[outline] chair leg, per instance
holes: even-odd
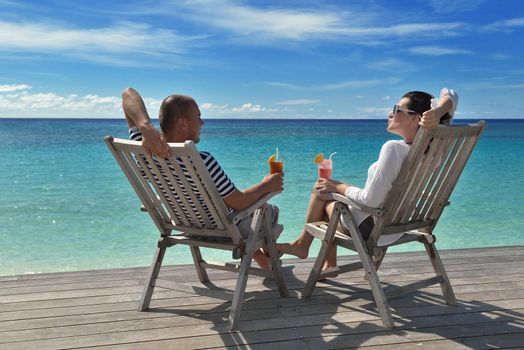
[[[437,276],[442,276],[443,280],[440,284],[443,294],[448,305],[456,305],[457,303],[453,290],[441,259],[434,243],[430,243],[424,242],[425,248],[430,260],[434,270]]]
[[[312,294],[320,275],[323,267],[328,255],[333,242],[336,231],[337,226],[339,222],[340,216],[340,211],[337,204],[334,209],[325,234],[322,242],[320,250],[312,270],[309,275],[308,279],[302,293],[302,298],[309,298]]]
[[[374,264],[377,271],[381,265],[386,254],[388,247],[383,247],[385,248],[382,248],[379,254],[374,260]]]
[[[200,282],[203,283],[209,282],[209,279],[207,273],[205,269],[201,264],[203,261],[200,251],[199,247],[191,245],[190,248],[193,259],[195,266]]]
[[[383,289],[377,273],[377,269],[366,247],[362,236],[353,219],[346,210],[348,210],[345,207],[342,211],[342,215],[346,215],[347,221],[351,227],[350,230],[354,244],[366,274],[367,280],[369,281],[374,299],[384,326],[388,328],[394,328],[394,323],[393,318]]]
[[[244,255],[242,258],[235,290],[232,301],[228,325],[230,330],[233,330],[237,327],[242,306],[248,277],[248,272],[251,265],[252,258],[254,254],[257,237],[259,231],[262,223],[262,216],[264,208],[262,208],[255,211],[252,223],[252,231],[248,240],[247,241]]]
[[[384,326],[388,328],[394,328],[394,323],[393,318],[384,292],[382,287],[375,267],[370,257],[367,253],[361,254],[359,253],[362,262],[369,282],[371,287],[372,293]]]
[[[239,274],[236,285],[229,317],[229,329],[233,330],[237,327],[245,293],[248,277],[248,271],[251,265],[251,261],[253,256],[253,249],[248,250],[247,248],[242,260],[239,270]]]
[[[383,248],[382,248],[379,254],[373,258],[373,262],[376,270],[378,271],[378,270],[382,263],[388,248],[389,247],[385,247]],[[365,281],[366,280],[368,280],[368,276],[366,273],[364,276]]]
[[[138,309],[141,311],[146,311],[149,307],[155,284],[155,282],[158,276],[165,253],[167,247],[163,246],[158,248],[157,249],[151,266],[149,272],[144,288],[141,298]]]
[[[279,259],[276,247],[276,243],[272,228],[272,223],[266,210],[264,217],[264,225],[265,227],[264,232],[266,239],[266,243],[268,250],[274,277],[277,283],[281,297],[287,297],[289,293],[285,282],[283,277],[281,260]]]

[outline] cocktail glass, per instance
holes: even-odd
[[[270,170],[270,174],[281,173],[283,172],[283,166],[284,164],[282,160],[276,161],[277,160],[269,162]]]
[[[322,159],[318,164],[318,174],[319,178],[323,178],[327,179],[331,178],[332,174],[332,160],[330,159]]]

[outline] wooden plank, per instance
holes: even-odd
[[[2,332],[1,343],[70,337],[84,335],[106,334],[110,328],[110,333],[166,328],[172,329],[171,334],[176,336],[187,335],[186,327],[195,330],[188,333],[194,336],[206,335],[225,328],[224,313],[197,318],[177,317],[146,319],[121,320],[112,323],[102,322],[80,324],[10,332]],[[369,313],[361,312],[355,312],[350,309],[337,310],[329,307],[327,312],[319,314],[293,314],[278,313],[278,320],[271,316],[276,312],[271,310],[267,312],[260,311],[246,313],[250,318],[244,318],[242,330],[244,332],[285,328],[290,326],[295,327],[322,325],[326,323],[371,322],[378,321],[377,317]],[[473,310],[469,310],[465,307],[459,308],[425,308],[420,312],[422,308],[399,309],[404,318],[399,318],[401,327],[422,326],[434,326],[439,323],[448,324],[458,324],[472,322],[487,322],[491,321],[485,316],[497,316],[498,321],[502,318],[513,319],[514,315],[504,313],[504,309],[494,305],[480,305]],[[515,308],[515,313],[523,312],[523,308]],[[449,310],[452,312],[441,312]]]
[[[222,218],[219,216],[215,207],[214,199],[211,198],[209,192],[206,188],[202,182],[202,178],[196,170],[193,164],[193,158],[197,158],[197,157],[201,160],[200,154],[197,152],[193,152],[196,153],[190,156],[190,157],[186,155],[182,156],[181,159],[187,170],[190,176],[193,180],[200,194],[202,199],[207,207],[216,224],[218,229],[226,229],[222,222]],[[200,205],[200,201],[194,196],[193,200],[197,200],[199,205],[199,210],[201,213],[204,212],[202,205]],[[211,223],[207,217],[206,225],[210,225],[208,226],[211,227]],[[206,187],[211,187],[210,184],[214,187],[214,183],[212,182]],[[207,168],[204,169],[200,171],[208,172]],[[215,198],[218,200],[223,201],[222,198]]]
[[[508,334],[468,337],[460,339],[443,339],[426,341],[422,343],[418,342],[410,343],[402,343],[402,350],[420,350],[421,348],[425,350],[440,350],[444,349],[449,350],[460,350],[483,349],[492,349],[496,348],[505,349],[521,349],[524,342],[524,333],[512,333]],[[392,345],[377,345],[375,346],[366,346],[360,347],[360,349],[371,350],[390,350]]]
[[[96,319],[97,315],[105,317],[106,313],[115,313],[119,315],[130,310],[135,310],[136,303],[119,303],[112,305],[93,305],[77,307],[56,307],[49,310],[39,310],[23,313],[5,313],[3,320],[22,320],[21,324],[32,322],[31,319],[40,319],[43,326],[49,326],[52,317],[58,317],[58,321],[67,324],[72,324],[67,319],[76,319],[82,315],[90,315]],[[495,300],[514,298],[522,298],[524,293],[519,289],[514,292],[512,284],[505,284],[510,291],[501,291],[500,284],[482,285],[473,286],[463,293],[462,289],[457,290],[460,299]],[[227,305],[214,299],[201,297],[188,297],[177,300],[160,300],[155,303],[155,308],[165,308],[202,309],[217,310],[217,308],[225,309]],[[258,298],[247,303],[245,308],[249,310],[279,307],[290,307],[294,309],[304,303],[300,300],[292,298],[285,300],[266,300]],[[344,304],[343,300],[349,292],[345,289],[338,293],[331,288],[330,294],[319,294],[314,296],[308,306],[308,313],[317,304],[322,309],[326,303]],[[367,304],[369,291],[359,288],[351,288],[352,308]],[[395,299],[391,302],[396,306],[403,305],[411,305],[412,295],[411,297]],[[133,317],[154,317],[154,314],[132,312]],[[424,304],[424,298],[417,298],[416,307]],[[436,298],[433,302],[442,303],[440,296],[435,294]],[[422,296],[428,296],[431,289],[427,289]],[[10,323],[13,327],[16,322],[3,323],[4,327]],[[275,290],[274,299],[278,295]]]
[[[442,255],[457,296],[460,306],[450,307],[445,305],[436,285],[406,297],[390,300],[399,328],[389,333],[381,326],[366,283],[359,272],[348,274],[348,278],[338,278],[320,286],[309,303],[295,297],[279,300],[276,285],[244,303],[240,333],[227,333],[225,318],[229,304],[205,297],[187,297],[185,293],[159,292],[153,299],[153,312],[140,313],[134,310],[139,293],[124,292],[118,285],[118,277],[114,282],[117,287],[111,288],[111,277],[126,276],[123,280],[134,286],[128,270],[115,270],[111,273],[83,272],[69,274],[80,284],[76,290],[73,283],[66,283],[68,274],[46,275],[42,279],[32,278],[20,281],[30,283],[6,293],[8,297],[20,297],[21,302],[0,303],[0,341],[7,345],[0,348],[53,348],[81,346],[123,348],[130,346],[141,348],[164,346],[213,347],[232,346],[243,344],[252,348],[281,344],[322,345],[344,348],[351,347],[356,339],[358,346],[379,347],[401,347],[457,339],[456,343],[486,345],[486,339],[510,339],[493,345],[518,346],[520,337],[510,337],[522,333],[524,302],[522,260],[524,256],[522,247],[453,251],[443,251]],[[423,275],[431,272],[431,266],[419,252],[387,256],[381,276],[383,282],[400,285],[404,282],[414,281],[421,277],[414,269]],[[298,292],[313,262],[295,260],[296,269],[286,271],[286,280],[292,278],[290,285]],[[234,285],[233,274],[218,272],[220,285]],[[260,291],[265,281],[253,277],[248,284],[248,290]],[[90,279],[103,279],[83,295],[69,296],[84,290]],[[27,304],[23,301],[31,294],[42,294],[43,300],[34,299]],[[53,280],[62,280],[55,291],[50,287]],[[116,293],[105,296],[102,292],[107,289],[116,289]],[[43,283],[41,293],[31,283]],[[356,257],[348,257],[340,260],[353,263]],[[27,305],[43,309],[16,309]],[[467,330],[467,336],[458,336],[459,330]],[[168,276],[181,269],[168,269]],[[342,286],[342,281],[352,282],[351,286]],[[11,284],[17,282],[6,278],[4,282]],[[193,270],[193,266],[187,266],[181,270]],[[478,333],[471,333],[469,329],[478,329]],[[366,340],[359,344],[358,337]]]
[[[4,276],[0,276],[0,287],[3,282],[11,283],[14,282],[27,281],[55,280],[61,278],[69,279],[77,277],[81,279],[90,276],[110,276],[123,275],[146,274],[148,267],[132,267],[128,268],[102,269],[60,272]],[[464,259],[465,263],[469,259],[483,259],[487,257],[502,259],[501,261],[510,261],[505,259],[513,259],[519,262],[524,256],[524,245],[517,245],[513,246],[484,247],[461,249],[449,249],[440,251],[442,257],[446,262],[452,259]],[[425,252],[421,251],[411,251],[413,252],[392,253],[388,254],[387,260],[391,262],[396,262],[409,261],[409,263],[419,260],[427,260]],[[311,265],[313,260],[289,259],[284,260],[298,264]],[[167,265],[163,267],[163,271],[168,271],[177,270],[185,265]],[[341,260],[354,258],[354,255],[341,255]]]
[[[144,161],[140,156],[135,156],[129,153],[122,153],[122,155],[127,161],[126,165],[129,172],[133,172],[134,177],[128,178],[148,213],[161,233],[169,235],[170,231],[164,227],[164,222],[172,220],[162,206],[160,200],[155,191],[151,187],[148,181],[142,175],[142,171],[147,172],[148,170],[147,164]],[[154,179],[150,173],[149,175],[154,182]],[[137,163],[137,161],[140,165],[140,169]]]
[[[185,214],[178,204],[178,203],[172,191],[180,195],[177,191],[176,183],[171,182],[170,186],[163,175],[163,171],[168,173],[169,175],[170,171],[169,167],[165,168],[158,167],[157,162],[151,156],[147,155],[147,163],[144,162],[142,158],[143,154],[134,155],[142,159],[141,163],[142,169],[145,165],[148,169],[147,171],[149,182],[154,186],[156,194],[159,199],[159,203],[157,203],[156,210],[167,210],[170,215],[171,220],[176,223],[177,226],[186,226],[190,224]],[[149,166],[155,170],[155,175],[149,170]],[[160,163],[162,158],[157,158]],[[173,178],[172,174],[170,178]],[[164,160],[163,164],[165,164]]]
[[[433,139],[430,145],[430,141],[425,150],[419,149],[422,155],[417,163],[413,164],[414,166],[407,171],[406,178],[408,183],[403,192],[401,192],[402,198],[399,198],[393,208],[397,208],[396,213],[392,218],[392,222],[399,223],[403,223],[407,222],[418,203],[422,192],[427,183],[429,176],[433,175],[438,167],[438,158],[433,156],[432,150],[435,149],[439,150],[442,143],[440,139]],[[430,152],[426,153],[427,147],[430,147]]]
[[[42,317],[56,317],[86,313],[101,313],[115,311],[135,310],[135,304],[131,302],[123,302],[108,304],[82,305],[72,306],[62,305],[55,302],[55,306],[47,309],[39,309],[33,310],[4,312],[0,314],[0,320],[7,320],[28,319]],[[474,284],[469,287],[461,287],[457,282],[457,292],[461,298],[470,298],[473,292],[477,298],[481,291],[487,292],[491,291],[500,292],[496,297],[509,297],[513,298],[521,295],[520,292],[508,292],[505,295],[500,283],[478,284]],[[154,307],[176,307],[201,304],[207,303],[217,305],[217,301],[213,299],[193,297],[187,295],[181,298],[180,294],[178,299],[168,298],[155,300]],[[327,285],[329,287],[330,297],[342,297],[350,292],[354,299],[365,297],[369,293],[369,289],[365,285],[364,287],[342,288],[337,289]],[[277,298],[277,291],[269,293],[264,293],[257,297],[257,302],[252,305],[263,304],[268,300],[272,300]],[[290,299],[286,301],[277,300],[279,305],[291,305],[295,306],[294,299]],[[503,287],[520,291],[515,284],[506,282]],[[322,303],[324,293],[321,288],[315,297]],[[137,300],[139,295],[135,295],[133,300]],[[264,299],[265,295],[269,298]]]
[[[323,324],[322,316],[333,318],[348,317],[353,322],[377,319],[368,312],[357,312],[363,310],[344,307],[339,307],[335,304],[331,304],[307,309],[307,313],[296,312],[296,307],[291,309],[292,313],[278,309],[257,310],[247,314],[246,323],[241,330],[250,330],[249,324],[254,329],[259,329],[267,327],[279,327],[278,322],[283,322],[287,318],[295,316],[296,320],[289,319],[285,322],[298,326],[306,319],[310,319],[309,323]],[[146,321],[144,325],[137,319],[133,319],[126,323],[121,319],[110,328],[112,332],[122,330],[126,327],[130,327],[129,330],[136,330],[137,328],[154,326],[154,328],[162,328],[169,327],[174,334],[178,330],[174,327],[187,327],[191,325],[211,323],[218,325],[224,322],[225,312],[198,316],[197,310],[187,310],[191,313],[191,317],[177,317],[163,313],[160,317],[170,317],[167,319]],[[458,315],[473,312],[489,312],[495,314],[507,314],[504,310],[509,304],[474,302],[479,305],[473,307],[471,303],[456,307],[444,307],[440,305],[425,307],[421,304],[406,308],[396,307],[397,313],[411,320],[416,317],[422,317],[430,320],[436,315]],[[108,329],[107,319],[100,318],[93,322],[79,324],[91,328],[75,327],[70,323],[64,324],[62,329],[48,324],[47,328],[52,328],[49,334],[57,336],[74,336],[75,331],[79,334],[87,334],[89,329],[94,332],[97,328],[99,332],[106,333]],[[22,340],[26,337],[36,339],[45,338],[47,333],[42,329],[35,329],[34,332],[24,330],[20,332],[2,333],[4,342],[14,339]],[[511,307],[515,308],[515,314],[521,312],[524,300],[517,302],[511,301]],[[274,324],[275,315],[281,320]],[[217,328],[207,324],[208,329],[215,329]],[[156,315],[153,313],[136,313],[142,315],[148,314]],[[191,333],[195,336],[199,333]]]
[[[447,260],[447,268],[453,278],[457,273],[460,274],[464,272],[473,273],[473,277],[483,275],[482,271],[494,270],[493,273],[497,275],[504,275],[519,272],[520,263],[505,259],[506,262],[492,262],[487,259],[478,260],[478,263],[485,263],[481,266],[473,266],[470,264],[449,264]],[[61,284],[55,284],[55,289],[51,288],[54,286],[44,285],[40,291],[36,288],[24,291],[25,290],[16,287],[11,289],[6,288],[3,294],[6,295],[26,294],[29,292],[34,293],[50,291],[71,290],[79,289],[80,290],[85,290],[90,281],[85,284],[80,284],[78,288],[74,288],[74,284],[65,284],[64,289]],[[387,262],[381,273],[381,277],[400,275],[404,275],[409,272],[413,276],[412,272],[414,267],[421,273],[426,273],[432,270],[426,260],[423,265],[415,264],[407,264],[404,266],[410,270],[406,271],[399,268],[389,268]],[[308,265],[303,268],[297,267],[293,270],[287,270],[288,275],[292,272],[296,276],[309,274],[310,268]],[[108,288],[107,295],[119,294],[119,291],[111,292],[112,284],[106,280],[106,284],[97,285],[102,288]],[[140,285],[138,278],[134,284],[131,280],[122,280],[122,285]],[[229,278],[226,274],[215,273],[213,276],[222,276]],[[169,278],[169,274],[161,275],[162,278]],[[184,275],[178,279],[188,280]],[[114,281],[118,286],[119,279],[115,278]],[[187,267],[192,271],[194,271],[191,265]],[[359,283],[358,279],[352,283]],[[5,306],[5,300],[3,300],[3,306]],[[212,278],[216,281],[221,279]],[[345,260],[349,262],[356,260]],[[191,280],[196,280],[196,276]],[[28,301],[26,298],[22,301]]]
[[[0,320],[18,319],[22,319],[34,317],[42,317],[66,315],[71,314],[80,314],[87,311],[96,312],[101,312],[115,310],[134,310],[135,304],[129,302],[138,300],[138,294],[133,295],[116,295],[108,297],[100,297],[61,299],[59,304],[54,300],[50,300],[39,302],[33,302],[30,306],[25,303],[14,303],[3,307],[4,313],[0,313]],[[491,276],[486,276],[483,272],[482,276],[477,277],[473,276],[452,281],[459,293],[467,287],[465,286],[472,285],[473,291],[500,289],[504,286],[504,288],[515,288],[520,289],[514,281],[519,280],[513,275],[507,275],[507,279],[495,279]],[[188,298],[186,295],[182,295],[169,291],[155,293],[155,307],[175,307],[179,305],[197,304],[197,297]],[[356,296],[363,292],[367,292],[367,287],[364,283],[363,279],[359,278],[358,283],[352,284],[356,287],[361,286],[360,291],[355,291],[353,295]],[[406,274],[407,279],[394,281],[398,284],[409,282],[427,276],[425,275],[416,275],[410,279]],[[259,300],[263,301],[265,297],[272,299],[277,298],[276,292],[271,294],[265,293],[259,296]],[[289,284],[290,288],[298,288],[297,292],[301,290],[304,282]],[[204,299],[200,299],[200,303],[209,302],[209,300]],[[318,290],[319,294],[323,294],[322,288]],[[391,280],[383,280],[386,284]],[[255,286],[255,290],[260,287]],[[98,308],[103,311],[97,311]]]
[[[316,320],[317,324],[296,326],[292,321],[302,322],[303,316],[291,321],[284,318],[279,322],[275,319],[265,321],[263,329],[255,328],[253,324],[237,333],[230,334],[223,323],[210,329],[209,325],[191,326],[191,333],[196,335],[188,338],[188,327],[170,327],[166,324],[159,328],[84,335],[80,334],[73,337],[63,337],[31,341],[9,343],[11,349],[46,349],[112,345],[121,343],[152,342],[156,343],[160,340],[170,340],[178,349],[191,346],[187,348],[217,346],[229,346],[241,344],[256,344],[294,339],[306,340],[307,344],[314,348],[344,348],[355,346],[398,344],[433,340],[516,333],[524,331],[512,325],[514,318],[510,315],[499,316],[497,320],[493,320],[492,315],[484,313],[469,313],[456,320],[454,325],[449,325],[449,317],[433,317],[429,320],[425,317],[411,319],[397,329],[390,331],[380,327],[376,319],[364,322],[346,321],[343,317],[337,318],[335,316],[352,314],[348,312],[333,315],[334,319],[328,315]]]
[[[435,203],[438,203],[438,199],[442,196],[442,188],[446,186],[446,182],[453,173],[453,165],[456,164],[457,155],[462,149],[465,139],[462,137],[452,141],[452,147],[443,158],[443,164],[439,167],[439,171],[433,185],[429,190],[429,194],[425,203],[419,211],[419,217],[425,218],[430,217],[431,212],[431,208],[434,208]],[[449,197],[444,199],[444,201],[448,201]]]
[[[109,296],[115,295],[118,300],[123,293],[138,292],[140,288],[140,281],[135,284],[129,283],[138,287],[131,289],[123,289],[120,287],[111,286],[110,283],[102,285],[100,290],[93,289],[92,293],[82,285],[78,288],[75,288],[71,285],[62,292],[59,287],[54,291],[48,288],[44,288],[41,296],[37,290],[32,290],[30,294],[22,293],[13,293],[11,302],[15,303],[20,302],[26,303],[32,300],[45,302],[46,300],[59,299],[70,299]],[[381,277],[386,283],[390,280],[388,277],[401,281],[413,279],[428,273],[432,271],[430,265],[426,263],[425,268],[418,268],[418,274],[413,274],[412,265],[410,274],[408,270],[388,269],[384,268],[381,272]],[[522,271],[520,263],[486,263],[490,268],[494,277],[509,276]],[[452,280],[468,271],[468,275],[472,278],[485,278],[487,269],[470,270],[461,265],[448,265],[448,271]],[[353,284],[357,284],[368,283],[361,280],[360,276],[355,277],[347,280]],[[8,299],[2,298],[2,303],[0,306],[0,310],[8,310]],[[305,278],[311,269],[306,269],[299,274]],[[234,286],[232,281],[223,286]],[[74,295],[67,292],[70,289]]]
[[[193,223],[194,224],[184,221],[184,226],[203,228],[202,227],[212,228],[208,219],[204,220],[205,213],[201,205],[192,192],[191,187],[187,179],[176,158],[177,154],[176,154],[171,157],[169,166],[164,160],[160,160],[163,169],[165,169],[165,175],[167,176],[167,180],[172,184],[172,190],[174,190],[180,201],[174,200],[172,206],[174,207],[183,214],[184,218],[188,219],[188,214]],[[203,225],[197,217],[179,183],[180,181],[186,192],[191,198],[191,200],[196,207],[196,209],[202,218]],[[178,182],[177,180],[171,171],[170,166],[173,167],[178,175]],[[160,174],[161,180],[165,183],[164,177]],[[169,186],[165,189],[168,191],[170,187]],[[155,163],[155,167],[158,168]]]
[[[220,196],[211,176],[199,154],[193,142],[186,142],[186,148],[187,148],[191,158],[191,164],[195,167],[199,177],[202,181],[203,186],[206,192],[209,196],[212,207],[216,208],[216,213],[220,220],[218,220],[230,234],[233,242],[237,243],[243,239],[240,233],[235,225],[228,221],[228,210],[223,200]]]
[[[189,316],[175,316],[167,314],[141,313],[136,313],[140,315],[152,315],[148,318],[134,318],[124,319],[96,318],[88,317],[75,323],[54,324],[54,320],[50,320],[51,324],[44,327],[7,332],[1,332],[0,344],[16,341],[47,339],[61,337],[71,337],[79,335],[110,333],[125,331],[132,331],[163,328],[168,327],[173,334],[187,333],[183,329],[201,325],[198,331],[192,331],[185,335],[197,336],[210,333],[218,327],[225,328],[225,312],[217,313],[201,314],[198,318],[194,312]],[[320,308],[314,308],[312,312],[302,313],[295,312],[291,313],[285,310],[273,309],[250,311],[246,312],[247,317],[243,317],[242,331],[247,331],[287,327],[291,326],[295,327],[317,325],[321,325],[326,322],[364,322],[378,320],[377,316],[360,308],[354,309],[346,307],[337,308],[336,305],[331,304]],[[483,313],[491,315],[514,317],[504,310],[511,304],[502,302],[488,303],[477,302],[477,306],[466,305],[457,307],[425,306],[397,307],[397,314],[402,315],[401,324],[408,322],[415,324],[428,320],[433,326],[432,319],[436,317],[448,318],[449,322],[456,322],[455,319],[461,319],[472,313]],[[523,301],[511,305],[514,314],[522,313]]]

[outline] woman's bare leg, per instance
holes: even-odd
[[[337,249],[336,245],[332,244],[328,253],[327,259],[323,267],[323,269],[335,267],[337,266]],[[328,218],[331,218],[335,204],[335,202],[328,202],[325,208],[325,211]]]
[[[313,240],[312,236],[303,229],[298,238],[293,243],[287,243],[277,244],[277,249],[281,252],[299,257],[303,259],[307,258],[309,250]],[[331,208],[329,213],[331,213],[335,202],[322,200],[316,193],[312,193],[311,195],[306,217],[306,223],[322,221],[327,219],[326,210],[328,206],[332,203]]]

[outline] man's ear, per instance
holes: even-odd
[[[184,131],[187,129],[187,122],[186,118],[178,118],[177,123],[177,128],[178,128]]]

